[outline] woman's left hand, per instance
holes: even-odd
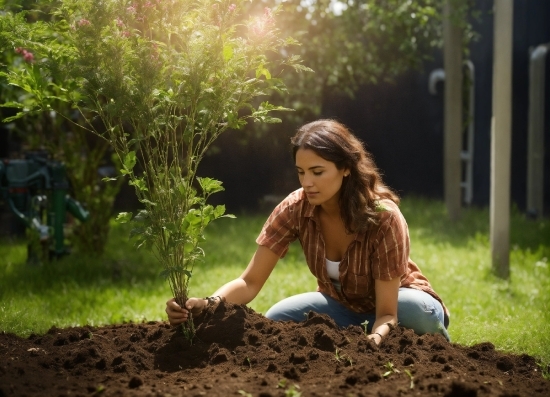
[[[379,345],[381,341],[381,339],[378,335],[374,334],[370,334],[368,335],[367,336],[367,349],[373,352],[377,352],[379,349]]]
[[[374,342],[377,346],[382,342],[382,338],[379,334],[373,333],[374,334],[369,334],[368,337],[369,340]]]

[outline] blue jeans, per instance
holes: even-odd
[[[329,316],[341,327],[346,327],[350,325],[359,325],[368,319],[368,332],[376,320],[375,313],[359,313],[352,311],[336,300],[321,292],[308,292],[289,297],[277,303],[268,310],[265,316],[273,320],[284,321],[292,320],[298,322],[305,320],[307,313],[311,311]],[[441,303],[426,292],[409,288],[400,288],[398,298],[398,324],[403,327],[412,329],[416,333],[420,335],[427,333],[441,333],[446,339],[451,340],[444,324],[444,312]]]

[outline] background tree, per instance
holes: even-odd
[[[342,93],[352,96],[362,85],[384,81],[391,81],[400,74],[411,69],[418,68],[432,55],[433,49],[441,44],[441,32],[440,1],[434,0],[368,0],[352,1],[314,0],[307,2],[296,0],[287,0],[283,4],[288,13],[282,29],[301,43],[296,53],[316,72],[311,74],[300,74],[293,77],[290,93],[286,100],[294,104],[294,108],[303,109],[303,113],[287,115],[291,117],[303,116],[307,118],[316,117],[322,112],[322,100],[333,93]],[[252,8],[273,4],[278,0],[264,0],[250,4]]]
[[[404,74],[418,72],[440,51],[442,44],[442,7],[444,2],[437,0],[373,0],[345,1],[314,0],[310,1],[288,0],[281,3],[285,13],[281,29],[299,41],[301,46],[292,48],[292,53],[301,56],[305,64],[313,69],[315,73],[303,73],[289,76],[288,93],[281,97],[276,92],[273,98],[296,111],[282,115],[283,124],[266,126],[251,125],[241,131],[223,138],[217,144],[219,153],[215,153],[202,165],[228,183],[232,208],[241,208],[245,210],[257,207],[264,197],[282,195],[298,186],[288,154],[288,142],[296,127],[308,121],[334,114],[331,101],[340,99],[345,101],[360,91],[372,90],[375,84],[383,83],[388,87]],[[469,24],[469,15],[474,13],[471,0],[449,0],[461,6],[454,8],[453,22],[464,26],[464,51],[474,34]],[[262,163],[263,178],[256,178],[251,188],[232,177],[228,170],[236,168],[245,173],[251,166],[258,167],[258,162]],[[260,12],[263,6],[277,4],[278,0],[260,0],[249,3],[250,13]],[[259,205],[266,210],[274,205],[273,201]],[[218,167],[217,163],[223,163],[225,167]],[[272,76],[277,76],[277,71],[272,71]]]
[[[36,58],[42,51],[35,53],[30,47],[42,48],[43,44],[56,33],[50,28],[52,4],[50,1],[37,2],[33,1],[4,1],[2,16],[0,20],[0,71],[19,70],[22,74],[26,69],[33,72],[25,75],[27,88],[31,87],[54,104],[51,111],[32,111],[37,99],[27,90],[11,85],[6,75],[0,76],[0,101],[5,104],[0,110],[1,119],[5,121],[12,142],[16,140],[20,142],[22,151],[46,151],[51,159],[62,162],[66,165],[67,174],[71,187],[71,195],[85,207],[92,215],[86,222],[73,221],[72,232],[68,236],[72,246],[81,252],[100,256],[104,250],[113,214],[113,204],[122,184],[123,178],[114,183],[106,183],[101,180],[116,167],[117,161],[108,142],[85,132],[79,125],[82,120],[80,114],[67,102],[57,99],[65,95],[63,83],[53,75],[43,76],[40,65],[45,60]],[[49,49],[55,52],[64,46],[61,42]],[[16,116],[17,109],[24,111]],[[10,155],[22,156],[21,152]],[[34,29],[33,24],[37,24],[38,29]],[[62,36],[57,35],[58,40],[62,40]]]
[[[11,83],[29,94],[27,102],[9,104],[21,110],[14,118],[23,117],[27,114],[54,111],[70,123],[76,123],[110,145],[121,164],[120,174],[127,177],[142,206],[137,215],[122,212],[117,218],[122,222],[135,221],[132,233],[137,247],[151,248],[164,270],[176,301],[183,306],[188,296],[188,284],[195,265],[203,258],[204,229],[212,221],[225,215],[225,205],[213,206],[207,202],[211,195],[222,190],[221,182],[197,174],[199,164],[214,141],[227,130],[242,128],[248,121],[279,122],[270,112],[285,109],[262,100],[272,89],[283,93],[286,88],[280,79],[272,77],[271,69],[291,68],[307,71],[296,56],[284,57],[285,49],[297,43],[291,38],[282,38],[275,19],[277,9],[268,8],[250,18],[241,16],[243,1],[213,0],[128,1],[65,0],[53,9],[51,23],[18,24],[22,19],[18,14],[9,20],[15,24],[11,38],[17,47],[33,55],[37,62],[27,63],[24,68],[12,68],[4,75]],[[60,100],[79,110],[83,124],[56,110]],[[195,334],[191,317],[183,329],[189,338]]]

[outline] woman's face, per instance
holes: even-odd
[[[326,160],[316,154],[313,150],[301,148],[297,150],[295,158],[296,166],[300,183],[304,190],[310,203],[314,205],[332,204],[337,205],[344,176],[348,176],[349,172],[346,168],[339,170],[334,163]]]

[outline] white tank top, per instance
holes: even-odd
[[[327,272],[329,276],[332,280],[338,281],[339,279],[339,266],[340,262],[331,261],[327,259],[326,260],[326,264]]]
[[[339,266],[340,262],[331,261],[327,259],[324,260],[326,260],[326,264],[327,272],[333,284],[337,291],[341,291],[341,285],[339,279]]]

